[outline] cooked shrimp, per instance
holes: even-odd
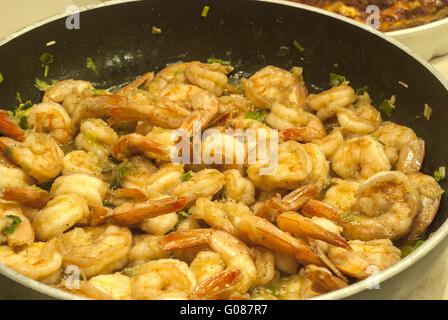
[[[325,138],[316,140],[313,140],[313,143],[318,144],[321,149],[324,153],[327,159],[331,160],[334,154],[340,145],[344,142],[344,138],[342,134],[342,129],[341,131],[340,127],[336,127]]]
[[[0,149],[4,151],[14,162],[21,166],[24,171],[31,176],[36,179],[39,184],[47,182],[59,175],[62,169],[64,154],[52,137],[45,134],[30,131],[27,135],[24,142],[20,143],[9,138],[3,137],[0,138]]]
[[[441,196],[444,191],[432,176],[425,175],[420,173],[409,176],[411,184],[415,186],[420,195],[420,207],[414,221],[410,231],[406,238],[406,242],[412,242],[418,238],[429,226],[433,220],[436,214],[440,204]]]
[[[174,232],[164,237],[165,247],[168,250],[190,248],[202,244],[208,244],[212,250],[220,254],[225,262],[228,269],[237,269],[243,274],[242,279],[232,288],[242,294],[246,293],[256,280],[257,273],[255,265],[252,258],[248,247],[238,239],[227,232],[210,229],[197,229],[195,230],[189,230]]]
[[[48,242],[35,242],[29,245],[22,247],[18,252],[14,252],[9,246],[0,246],[0,262],[12,269],[28,277],[42,282],[48,284],[56,283],[60,277],[60,270],[62,262],[61,254],[59,253],[56,238]]]
[[[332,186],[327,190],[324,198],[324,202],[346,212],[352,211],[357,202],[356,194],[359,188],[359,183],[354,181],[344,180],[335,178],[331,181],[336,184]],[[335,212],[332,208],[327,206],[330,215]],[[328,214],[323,217],[327,218]],[[322,212],[324,210],[319,210]]]
[[[66,80],[60,81],[52,85],[49,89],[45,91],[42,102],[47,102],[52,101],[58,103],[63,102],[66,97],[70,94],[74,94],[80,96],[88,93],[93,94],[94,88],[90,82],[70,79],[71,80]]]
[[[294,108],[304,108],[305,106],[307,95],[308,94],[305,86],[303,82],[299,80],[297,76],[290,72],[273,66],[267,66],[257,72],[248,79],[242,79],[246,96],[248,98],[258,107],[269,109],[274,102],[278,102],[287,106]]]
[[[7,163],[5,160],[4,164],[0,162],[0,175],[3,179],[0,179],[0,190],[11,188],[22,188],[33,184],[33,179],[27,174],[26,174],[24,170],[18,167],[13,163]]]
[[[179,210],[181,210],[186,204],[189,198],[185,197],[163,197],[165,198],[154,199],[150,199],[146,201],[133,204],[134,203],[126,203],[115,208],[110,216],[106,216],[105,219],[110,218],[114,224],[125,226],[131,226],[148,218],[152,218]]]
[[[91,151],[87,152],[83,150],[73,150],[65,155],[63,160],[63,164],[62,175],[66,176],[73,174],[86,174],[95,177],[99,178],[103,178],[103,170],[100,158],[96,154]]]
[[[378,173],[361,184],[356,194],[357,202],[359,209],[359,213],[354,212],[346,216],[343,221],[344,233],[344,237],[350,240],[355,239],[365,241],[377,239],[388,239],[395,240],[400,238],[409,232],[411,228],[413,220],[418,211],[419,205],[419,194],[406,175],[398,171],[388,171]]]
[[[145,232],[156,235],[163,235],[173,230],[179,221],[178,216],[176,212],[171,212],[173,213],[168,213],[160,216],[143,220],[140,227]]]
[[[308,237],[321,240],[336,246],[350,249],[345,239],[337,234],[328,231],[308,218],[304,217],[297,213],[289,211],[281,214],[277,217],[277,221],[278,227],[284,231],[289,232],[295,235],[303,237]]]
[[[385,151],[393,168],[395,165],[397,169],[407,174],[417,173],[420,169],[423,161],[425,150],[424,145],[424,141],[418,138],[414,131],[410,128],[387,121],[381,124],[381,126],[372,134],[384,144]]]
[[[221,96],[224,90],[228,83],[227,74],[233,71],[233,67],[221,65],[220,63],[205,64],[198,62],[191,62],[186,68],[184,72],[186,78],[189,82],[202,88],[212,93],[217,96]]]
[[[35,105],[29,109],[27,120],[29,128],[37,132],[46,133],[52,136],[57,143],[61,145],[69,144],[73,139],[75,131],[72,121],[66,111],[61,105],[54,102],[46,102]]]
[[[84,274],[88,277],[100,274],[107,274],[123,268],[128,263],[128,255],[131,249],[132,243],[132,234],[128,228],[122,228],[115,226],[105,226],[103,227],[92,227],[76,228],[61,235],[59,239],[59,245],[63,258],[63,266],[74,265],[79,267]]]
[[[191,64],[180,62],[169,65],[165,68],[159,72],[157,74],[152,80],[147,82],[145,86],[147,90],[154,99],[158,97],[161,91],[166,87],[171,84],[182,84],[186,83],[185,73],[185,69]]]
[[[49,202],[47,204],[36,216],[33,222],[33,228],[36,233],[36,237],[40,240],[49,240],[69,229],[77,223],[88,217],[89,213],[88,206],[85,200],[76,194],[69,194],[65,195],[59,195]]]
[[[22,142],[25,140],[25,131],[20,128],[17,124],[16,122],[8,112],[4,110],[0,110],[0,133],[17,141]]]
[[[66,195],[71,194],[77,195],[84,199],[90,207],[97,207],[102,206],[109,185],[100,179],[86,174],[73,174],[66,176],[61,176],[56,179],[51,187],[50,194],[54,197],[61,195]]]
[[[257,285],[265,285],[272,281],[275,275],[275,257],[274,253],[270,250],[266,248],[258,246],[256,246],[249,249],[254,261],[257,273],[256,282]]]
[[[311,287],[312,295],[315,295],[312,293],[317,293],[317,295],[326,293],[340,289],[346,287],[348,283],[335,276],[327,269],[322,267],[318,267],[313,265],[308,265],[300,271],[300,275],[307,279],[311,280],[312,284]]]
[[[230,199],[236,202],[239,202],[246,205],[252,205],[255,201],[255,188],[253,184],[249,179],[242,177],[240,172],[235,169],[231,169],[223,172],[225,180],[224,188],[225,192],[225,199]]]
[[[34,186],[30,187],[14,188],[9,188],[5,189],[1,197],[4,200],[13,201],[17,202],[22,205],[34,208],[40,209],[44,207],[50,199],[50,196],[47,191],[38,188]]]
[[[104,292],[109,295],[115,300],[129,300],[133,299],[133,279],[127,276],[118,273],[113,274],[99,275],[91,278],[88,282],[96,288]]]
[[[196,278],[198,283],[200,283],[209,278],[225,270],[226,268],[226,263],[219,253],[209,250],[205,250],[199,252],[191,263],[190,266],[191,271],[193,272]]]
[[[75,142],[75,148],[88,151],[95,153],[100,159],[106,159],[111,153],[111,146],[118,140],[118,136],[115,131],[106,124],[103,120],[99,119],[87,119],[82,121],[80,129],[81,130],[80,134],[76,137]]]
[[[307,179],[307,183],[318,183],[322,185],[327,185],[330,179],[329,173],[330,169],[329,163],[327,161],[324,153],[318,145],[313,143],[308,143],[303,145],[303,147],[309,156],[312,163],[312,170],[310,174]]]
[[[132,133],[121,137],[112,145],[111,153],[112,151],[112,156],[119,160],[123,160],[128,157],[134,154],[146,152],[148,154],[156,154],[160,157],[166,159],[170,159],[171,154],[169,148],[164,145],[154,141],[148,137],[142,136],[136,133]]]
[[[137,265],[138,266],[147,261],[168,258],[171,252],[169,250],[165,250],[162,242],[163,236],[149,235],[138,235],[134,237],[134,244],[129,254],[129,259],[133,265]]]
[[[300,187],[281,198],[279,194],[267,200],[260,206],[255,211],[256,215],[267,219],[271,221],[276,221],[277,216],[282,213],[288,211],[296,211],[300,209],[308,200],[314,198],[318,196],[321,190],[321,185],[317,183],[312,184],[308,184]]]
[[[311,109],[317,111],[317,117],[323,121],[335,115],[339,110],[348,106],[356,101],[356,96],[354,90],[349,85],[343,84],[318,94],[310,94],[307,99],[308,105]]]
[[[218,102],[219,100],[219,113],[222,114],[227,112],[234,116],[240,114],[255,110],[254,106],[250,100],[243,96],[235,94],[231,94],[231,95],[219,97]]]
[[[381,144],[370,136],[362,136],[364,137],[351,139],[341,144],[332,158],[332,169],[341,177],[345,179],[366,179],[378,172],[383,171],[387,171],[392,168]]]
[[[19,247],[25,245],[29,245],[33,243],[35,239],[35,233],[30,222],[24,214],[20,207],[16,204],[1,201],[0,204],[0,243],[7,242],[10,247]],[[2,232],[7,228],[12,226],[15,218],[21,220],[18,224],[12,232]]]
[[[154,261],[149,261],[140,268],[138,273],[134,278],[134,282],[133,286],[134,296],[137,299],[151,300],[155,299],[160,300],[173,299],[178,300],[183,300],[187,299],[196,286],[196,280],[194,275],[185,262],[173,259],[161,259]]]
[[[379,126],[381,122],[381,115],[379,111],[374,107],[370,105],[355,107],[342,108],[337,111],[338,122],[345,134],[367,134],[371,133],[376,130]]]
[[[260,175],[260,170],[265,168],[265,171],[270,164],[251,164],[248,166],[247,173],[249,178],[254,184],[254,185],[262,190],[269,191],[279,188],[284,188],[290,190],[297,188],[302,183],[304,183],[309,176],[313,168],[313,164],[310,157],[301,144],[294,141],[286,141],[279,144],[278,149],[278,166],[274,173],[264,175]]]
[[[153,72],[149,72],[139,77],[134,81],[133,81],[118,91],[117,92],[116,94],[121,95],[127,95],[132,91],[136,89],[144,83],[148,83],[149,82],[153,79],[154,75],[154,73]]]
[[[348,242],[352,250],[336,247],[331,247],[328,254],[329,258],[336,266],[340,270],[344,273],[359,279],[364,279],[376,272],[381,271],[398,262],[401,258],[401,251],[393,245],[392,241],[388,239],[381,239],[364,242],[357,240],[352,240]]]
[[[171,194],[172,196],[183,197],[188,197],[188,204],[192,204],[200,197],[211,197],[220,191],[224,185],[225,181],[223,174],[217,170],[213,169],[204,169],[200,171],[195,173],[190,173],[191,177],[188,179],[184,179],[184,181],[176,186],[174,188]]]

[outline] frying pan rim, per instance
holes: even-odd
[[[280,0],[250,0],[252,1],[272,3],[285,6],[294,7],[309,11],[316,12],[343,21],[373,34],[394,45],[409,55],[422,65],[438,79],[448,92],[448,80],[443,77],[434,67],[403,44],[392,38],[388,35],[365,25],[361,23],[325,10],[302,4]],[[392,266],[378,273],[377,276],[378,283],[381,283],[403,271],[421,259],[438,245],[448,234],[448,218],[432,235],[428,240],[412,253]],[[85,298],[54,288],[25,276],[0,263],[0,273],[8,278],[40,293],[57,299],[85,300]],[[371,283],[369,279],[365,279],[356,283],[330,293],[324,294],[313,299],[317,300],[326,299],[334,300],[349,297],[362,291],[366,290]],[[59,19],[69,16],[72,13],[62,13],[39,21],[28,26],[0,40],[0,47],[12,40],[24,34],[41,26]],[[123,3],[145,1],[143,0],[113,0],[91,5],[78,7],[81,12]]]

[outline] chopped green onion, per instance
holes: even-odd
[[[374,135],[371,136],[379,143],[384,146],[385,146],[385,143],[379,139],[379,138]]]
[[[4,78],[1,72],[0,73],[0,84],[3,82]]]
[[[12,215],[7,215],[6,217],[13,220],[10,226],[4,228],[1,232],[2,234],[7,235],[11,234],[15,232],[17,227],[22,221],[18,216]]]
[[[47,52],[45,52],[45,53],[41,55],[40,59],[42,67],[46,67],[48,65],[53,63],[54,61],[54,56],[51,54]]]
[[[119,166],[118,171],[118,184],[121,184],[122,180],[128,175],[131,173],[132,169],[132,164],[129,162],[125,162]]]
[[[368,88],[369,87],[365,86],[356,90],[356,95],[359,96],[363,95],[367,92]]]
[[[155,26],[153,26],[152,29],[152,34],[160,34],[162,33],[162,29],[159,28]]]
[[[207,17],[208,15],[208,11],[209,13],[210,7],[208,6],[204,6],[201,14],[202,16],[203,17]]]
[[[432,114],[433,111],[431,107],[427,104],[425,104],[424,108],[424,112],[423,114],[426,120],[430,120],[430,118]]]
[[[47,78],[50,66],[48,65],[46,65],[45,68],[44,74],[44,78]]]
[[[26,101],[25,103],[21,103],[18,108],[17,108],[15,113],[15,117],[19,125],[22,129],[27,130],[29,127],[27,118],[29,113],[29,109],[34,105],[31,101]]]
[[[227,197],[227,193],[225,188],[223,188],[221,192],[220,197],[221,200],[226,198]]]
[[[56,41],[52,40],[54,41],[51,41],[47,43],[46,44],[47,47],[51,46],[56,44]]]
[[[300,52],[303,52],[305,49],[301,46],[297,40],[295,40],[294,39],[293,44]]]
[[[141,264],[133,267],[129,267],[122,270],[121,274],[122,274],[126,276],[131,277],[131,278],[137,276],[140,271],[140,270],[143,266],[143,264]]]
[[[92,58],[90,57],[89,56],[86,60],[86,67],[90,70],[95,73],[96,76],[98,76],[98,71],[96,66]]]
[[[183,174],[182,175],[182,179],[185,183],[185,181],[189,181],[192,177],[191,171],[189,171]]]
[[[207,63],[217,63],[228,66],[232,63],[229,61],[224,61],[220,59],[210,58],[208,60],[207,58]]]
[[[402,258],[406,257],[408,255],[414,251],[426,241],[423,240],[417,240],[413,246],[410,245],[406,245],[401,248],[400,249],[402,253]]]
[[[45,91],[47,90],[52,86],[46,82],[41,80],[37,78],[36,77],[34,84],[35,87],[41,91]]]
[[[344,82],[346,81],[346,79],[345,77],[334,73],[330,73],[329,86],[332,87],[338,86]]]
[[[97,89],[98,90],[94,90],[94,95],[105,95],[112,94],[109,91],[105,90]]]
[[[16,99],[20,105],[21,104],[23,103],[21,96],[19,92],[16,92]]]
[[[267,113],[263,111],[262,112],[248,111],[250,112],[246,112],[245,117],[246,118],[254,119],[263,123],[265,123],[265,118],[267,114]]]
[[[48,191],[41,188],[35,185],[32,185],[31,188],[41,192],[49,193]]]
[[[391,117],[392,113],[396,107],[389,101],[391,100],[385,99],[379,108],[380,112],[381,111],[389,117]]]
[[[14,113],[12,111],[8,110],[5,111],[9,114],[9,115],[12,119],[14,117]]]
[[[434,177],[437,182],[438,182],[445,179],[446,175],[446,168],[444,167],[439,167],[439,169],[438,170],[434,172]]]

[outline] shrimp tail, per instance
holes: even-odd
[[[199,245],[207,244],[212,231],[208,229],[190,229],[188,230],[184,230],[170,233],[162,238],[163,250],[170,251],[195,247]]]
[[[167,147],[152,140],[144,136],[140,135],[136,133],[132,133],[124,136],[121,136],[116,143],[113,144],[111,150],[114,157],[119,160],[123,160],[133,154],[143,152],[150,152],[163,155],[169,155],[170,153]]]
[[[350,249],[350,247],[346,240],[340,236],[326,230],[322,227],[314,223],[308,218],[304,217],[299,214],[295,212],[287,212],[278,216],[277,223],[280,229],[284,231],[289,232],[295,235],[321,240],[336,246],[341,247],[346,249]]]
[[[5,110],[0,110],[0,133],[4,135],[12,138],[17,141],[22,142],[25,140],[25,131],[21,129],[13,119],[8,112],[4,111]]]
[[[121,95],[126,95],[132,91],[136,89],[144,83],[153,79],[154,75],[154,73],[153,72],[149,72],[141,76],[134,81],[130,83],[118,91],[116,94]]]
[[[314,217],[319,217],[327,219],[334,222],[338,222],[341,218],[341,213],[339,209],[325,202],[313,199],[310,199],[305,203],[301,209],[302,214],[309,218]]]
[[[42,209],[47,203],[50,199],[50,195],[46,191],[42,190],[38,190],[33,188],[10,188],[5,190],[1,198],[8,201],[14,201],[23,204],[32,208]]]
[[[302,127],[298,128],[290,128],[279,131],[279,135],[282,139],[287,140],[292,140],[300,142],[310,142],[314,140],[324,138],[320,132],[314,128],[308,127]]]
[[[111,217],[113,223],[122,226],[131,226],[147,218],[151,218],[177,211],[183,209],[188,202],[189,197],[167,197],[169,198],[157,199],[152,199],[142,202],[134,204],[130,203],[126,203],[115,208]]]
[[[191,295],[189,299],[196,300],[218,300],[227,298],[228,294],[232,292],[232,287],[240,281],[242,280],[242,272],[238,269],[228,269],[210,277],[199,284],[195,289]]]

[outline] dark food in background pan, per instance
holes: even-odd
[[[448,16],[448,0],[414,0],[410,1],[390,0],[340,0],[336,1],[330,0],[292,0],[292,1],[313,6],[354,19],[360,22],[365,23],[368,17],[371,13],[366,13],[366,8],[370,5],[378,6],[380,10],[380,30],[385,32],[403,29],[425,24],[441,19]]]

